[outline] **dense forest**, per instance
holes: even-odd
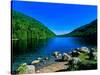
[[[61,35],[62,36],[66,37],[67,36],[71,36],[75,37],[79,36],[80,37],[91,36],[96,37],[97,35],[97,20],[95,20],[90,23],[80,27],[67,34]]]
[[[33,39],[33,38],[38,39],[44,39],[49,38],[55,36],[55,34],[46,27],[40,22],[31,17],[24,15],[24,14],[14,10],[12,10],[12,40],[18,39],[18,40]]]

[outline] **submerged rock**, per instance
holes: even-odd
[[[38,57],[40,58],[38,58],[36,59],[41,61],[42,59],[43,58]]]
[[[44,60],[48,60],[50,58],[46,57],[45,56]]]
[[[32,65],[40,63],[40,60],[34,60],[34,62],[33,60],[31,64],[34,64]]]

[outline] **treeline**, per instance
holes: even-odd
[[[25,15],[21,13],[14,10],[12,10],[12,37],[13,41],[15,39],[21,40],[26,39],[35,39],[33,38],[38,39],[44,39],[49,38],[55,36],[55,34],[46,27],[40,22],[31,17]]]
[[[80,27],[67,34],[63,35],[60,36],[71,36],[78,37],[76,36],[82,37],[91,36],[92,37],[96,37],[97,35],[97,20],[95,20],[90,23]]]

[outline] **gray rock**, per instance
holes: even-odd
[[[26,74],[34,74],[35,72],[35,66],[33,65],[27,65],[27,67],[26,71],[27,69]]]
[[[34,64],[32,65],[40,63],[40,60],[33,60],[31,64]]]
[[[89,48],[85,47],[81,47],[81,51],[87,53],[91,52],[89,50]]]
[[[24,74],[31,74],[35,73],[35,66],[33,65],[28,65],[25,63],[22,64],[18,67],[17,72],[19,75]]]
[[[59,52],[57,51],[56,50],[53,54],[54,57],[58,59],[59,55]]]
[[[68,61],[72,59],[72,57],[66,53],[63,53],[62,60],[67,60]]]

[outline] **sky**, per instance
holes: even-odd
[[[57,35],[65,34],[70,32],[79,27],[89,23],[96,19],[97,17],[97,6],[90,5],[86,5],[72,4],[68,4],[52,3],[36,2],[20,1],[13,1],[12,4],[12,9],[13,9],[17,11],[21,12],[26,15],[30,16],[34,18],[42,23]]]

